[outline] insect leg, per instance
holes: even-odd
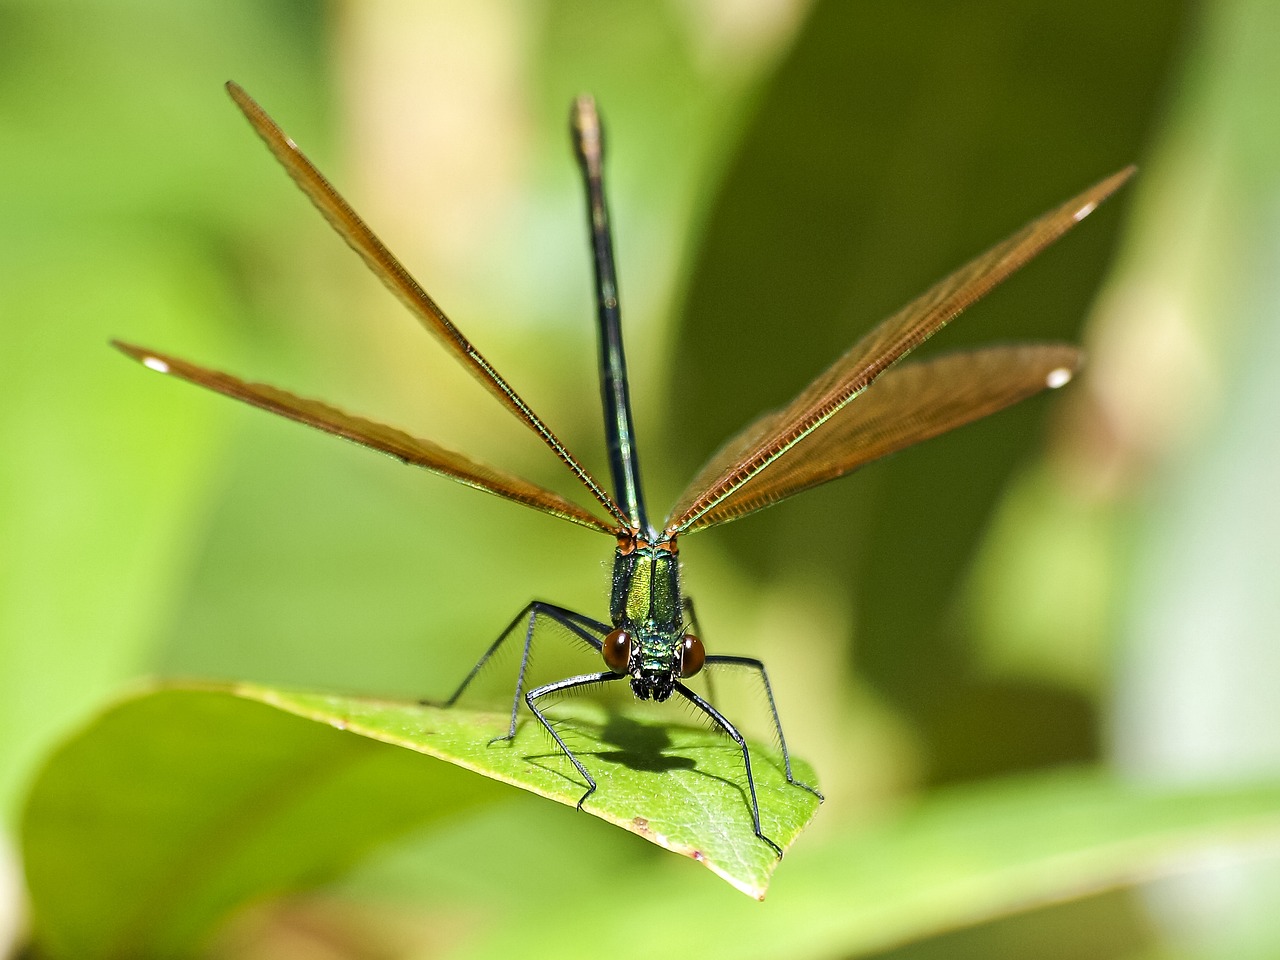
[[[697,617],[692,598],[686,595],[683,599],[682,606],[684,618],[684,627],[705,642],[706,638],[702,631]],[[704,681],[706,685],[708,699],[713,702],[717,700],[714,677],[714,671],[709,671],[704,674]]]
[[[611,629],[605,624],[562,607],[541,601],[532,601],[513,619],[476,663],[451,696],[443,704],[444,708],[453,706],[471,683],[498,650],[511,636],[516,635],[521,621],[526,621],[521,661],[513,697],[508,733],[492,741],[513,739],[515,733],[519,706],[531,655],[531,648],[539,616],[545,616],[558,622],[578,638],[598,652],[602,642],[593,632],[604,634]]]
[[[577,802],[576,809],[581,810],[584,802],[597,788],[597,783],[573,753],[537,706],[536,701],[547,695],[589,685],[622,679],[623,675],[609,671],[599,673],[576,676],[544,685],[528,692],[524,697],[529,708],[543,726],[548,731],[562,751],[589,785],[587,790]]]
[[[692,598],[684,595],[682,604],[685,623],[686,627],[692,626],[692,631],[695,635],[702,636],[702,632],[697,617]]]
[[[709,703],[683,684],[677,682],[673,688],[708,716],[712,721],[729,735],[741,749],[746,774],[754,833],[777,853],[778,857],[782,859],[783,851],[774,841],[764,835],[760,822],[758,802],[748,746],[744,738],[734,725]]]
[[[759,659],[730,655],[709,655],[704,659],[707,665],[719,664],[744,667],[756,672],[763,684],[784,762],[785,775],[788,782],[813,794],[822,802],[825,798],[817,789],[797,779],[793,776],[787,747],[774,697],[764,664]]]

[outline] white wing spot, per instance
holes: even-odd
[[[1061,387],[1068,383],[1073,377],[1072,371],[1064,367],[1053,369],[1046,377],[1046,386],[1050,389],[1056,389]]]
[[[142,363],[144,366],[159,373],[166,374],[170,372],[170,368],[168,364],[159,358],[149,356],[142,359]]]
[[[1097,206],[1097,202],[1089,202],[1082,207],[1073,215],[1073,219],[1078,222],[1091,213]]]

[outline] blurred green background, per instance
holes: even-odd
[[[1001,339],[1062,338],[1085,343],[1091,364],[1080,382],[733,526],[684,541],[685,576],[710,646],[768,661],[793,748],[817,767],[828,801],[808,839],[947,784],[1065,765],[1108,765],[1134,777],[1179,783],[1274,773],[1280,765],[1280,444],[1280,271],[1280,8],[1266,0],[1137,4],[735,2],[501,2],[0,2],[0,799],[11,829],[42,756],[136,677],[236,678],[407,698],[442,694],[530,597],[604,615],[609,542],[180,384],[149,377],[105,347],[113,335],[281,385],[393,423],[572,494],[561,467],[436,347],[330,231],[270,159],[220,88],[233,77],[303,146],[452,317],[598,475],[603,474],[583,204],[565,133],[570,97],[595,92],[609,128],[608,168],[633,388],[650,504],[657,512],[723,439],[760,411],[783,402],[872,323],[1027,220],[1130,161],[1142,174],[1114,200],[939,338],[940,350]],[[430,956],[466,941],[468,920],[518,901],[532,861],[562,849],[601,879],[657,855],[643,843],[519,796],[460,822],[448,841],[469,852],[460,874],[415,867],[413,837],[324,893],[369,952],[307,953],[305,901],[243,918],[216,950],[231,956]],[[1222,866],[1136,893],[1110,893],[902,947],[894,957],[1189,957],[1278,955],[1275,868]],[[609,907],[600,899],[562,904],[564,921]],[[19,925],[25,906],[15,882],[0,922]]]

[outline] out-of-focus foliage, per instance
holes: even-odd
[[[569,96],[590,89],[602,104],[641,449],[656,509],[737,426],[789,396],[871,323],[1033,215],[1130,160],[1144,169],[1130,189],[944,334],[939,349],[998,339],[1082,338],[1092,361],[1085,381],[682,547],[707,642],[768,660],[791,744],[815,765],[830,801],[776,874],[769,901],[751,905],[700,871],[585,817],[458,782],[449,821],[424,824],[308,898],[261,903],[224,929],[212,949],[234,956],[459,954],[478,949],[494,915],[537,917],[534,942],[591,952],[573,930],[616,883],[636,917],[678,903],[681,918],[757,913],[711,928],[731,954],[737,937],[827,955],[875,949],[1086,889],[1065,866],[1051,896],[1013,889],[911,926],[900,915],[932,911],[905,898],[878,915],[851,836],[880,810],[952,782],[1120,758],[1130,777],[1275,779],[1277,499],[1276,256],[1280,249],[1280,129],[1272,120],[1280,15],[1268,0],[1143,4],[747,3],[285,3],[103,4],[2,0],[0,37],[0,800],[12,826],[42,758],[128,678],[149,674],[258,681],[400,697],[441,695],[530,596],[601,613],[610,543],[136,370],[104,346],[114,334],[337,401],[555,485],[558,467],[430,343],[297,195],[220,92],[226,78],[242,82],[311,154],[463,328],[595,470],[601,462],[582,205],[563,133]],[[900,948],[900,956],[1262,956],[1275,953],[1274,886],[1259,874],[1216,875],[1142,898],[1120,892]],[[1006,853],[1022,838],[1070,849],[1070,812],[1101,800],[1070,780],[1046,778],[1034,793],[1041,820],[1009,818]],[[823,940],[840,915],[791,909],[813,885],[845,884],[863,914]],[[1190,830],[1248,793],[1195,788],[1169,792]],[[1140,804],[1098,829],[1153,826]],[[1151,862],[1124,849],[1107,884]],[[255,873],[308,885],[295,861]],[[903,869],[907,890],[939,890]]]
[[[243,684],[155,690],[119,705],[52,758],[33,787],[24,834],[38,903],[67,903],[59,895],[83,876],[112,871],[117,861],[141,860],[149,865],[146,877],[114,888],[91,885],[113,899],[114,909],[101,909],[123,930],[145,925],[132,916],[182,871],[197,889],[195,874],[219,876],[236,852],[295,819],[291,812],[343,794],[321,771],[358,762],[317,756],[284,761],[290,751],[306,754],[329,748],[336,729],[423,754],[576,808],[588,786],[537,724],[523,725],[512,741],[491,742],[506,731],[510,713],[304,693]],[[742,762],[738,747],[718,731],[670,724],[585,704],[574,714],[556,713],[556,731],[601,784],[581,809],[704,865],[749,896],[761,900],[779,860],[774,848],[754,834],[748,801],[740,785]],[[787,780],[781,760],[759,744],[752,751],[762,831],[782,849],[788,848],[819,807],[817,795]],[[422,810],[419,820],[456,813],[459,804],[449,800],[438,813],[429,799],[456,791],[457,771],[441,770],[438,783],[426,771],[446,764],[429,764],[416,785],[395,787],[403,802]],[[272,890],[308,874],[290,861],[297,853],[290,841],[256,859],[281,861],[280,876],[260,885],[250,870],[230,869],[243,882],[223,908],[266,888]],[[376,795],[351,805],[390,832],[406,830],[403,810]],[[368,825],[357,821],[330,825],[325,835],[344,852],[367,845]],[[191,868],[186,850],[216,845],[223,851],[204,868]],[[241,815],[244,807],[260,803],[278,807],[270,827]],[[795,778],[813,781],[813,771],[799,758],[791,758]],[[297,717],[315,722],[310,741],[298,728]],[[158,853],[148,857],[126,823]],[[375,748],[350,744],[350,737],[337,737],[347,751]],[[93,941],[93,924],[83,924],[86,943]],[[111,840],[101,841],[104,824],[112,823]],[[192,779],[205,785],[196,791],[181,786]],[[339,810],[327,809],[324,815],[346,822]],[[136,952],[117,947],[103,948],[106,954]],[[156,891],[139,897],[140,883]],[[265,744],[268,754],[249,761]],[[56,933],[57,920],[41,917]],[[319,782],[297,771],[314,770]],[[86,954],[85,944],[66,953]],[[74,927],[80,912],[68,909]],[[104,942],[118,939],[100,930]],[[112,767],[128,771],[112,778]]]
[[[117,705],[52,757],[33,789],[23,833],[41,945],[54,956],[93,958],[185,955],[196,951],[225,912],[244,902],[330,880],[378,845],[416,829],[425,836],[447,835],[459,814],[484,817],[501,789],[458,768],[481,771],[572,806],[580,791],[564,758],[546,755],[526,729],[509,748],[485,746],[502,715],[313,696],[242,685],[233,689],[160,689]],[[953,925],[1157,873],[1206,841],[1266,841],[1280,832],[1280,787],[1273,783],[1240,789],[1156,791],[1089,777],[1057,774],[944,793],[908,813],[832,833],[825,842],[786,860],[790,883],[767,911],[718,899],[691,873],[671,872],[668,861],[651,858],[607,879],[611,891],[665,916],[664,935],[702,957],[798,957],[909,940]],[[692,856],[744,891],[760,896],[777,859],[744,823],[731,746],[709,732],[671,730],[668,763],[652,741],[667,727],[614,724],[613,741],[590,745],[594,724],[581,715],[561,732],[599,766],[602,788],[588,804],[594,814]],[[599,881],[598,865],[551,855],[540,861],[538,890],[473,933],[466,956],[574,954],[560,945],[563,923],[555,898],[586,899]],[[814,811],[816,799],[759,763],[763,825],[785,846]],[[607,915],[590,914],[575,921],[591,955],[650,957],[653,945]],[[448,903],[465,883],[500,886],[488,862],[451,861],[451,880],[435,899]],[[717,908],[688,914],[679,907],[690,900]]]
[[[247,900],[328,879],[376,846],[424,824],[445,825],[451,818],[495,802],[497,792],[481,779],[444,764],[426,764],[409,751],[379,749],[363,738],[346,736],[322,723],[310,723],[250,700],[211,691],[163,691],[114,706],[88,735],[72,741],[59,751],[34,786],[23,834],[41,944],[52,955],[71,957],[179,956],[192,952],[220,917]]]

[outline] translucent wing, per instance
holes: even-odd
[[[340,236],[358,253],[373,272],[410,310],[430,333],[461,360],[478,380],[524,423],[537,434],[590,492],[621,525],[628,526],[628,519],[621,509],[556,436],[457,328],[295,144],[246,92],[233,82],[227,82],[227,89],[231,97],[278,161]]]
[[[846,474],[870,462],[1000,410],[1045,389],[1065,385],[1079,367],[1081,354],[1074,346],[1054,344],[1019,344],[968,351],[892,368],[856,398],[812,431],[770,470],[756,474],[689,525],[689,532],[742,517],[800,492]],[[773,413],[745,430],[743,437],[756,437],[758,424],[775,419]]]
[[[874,328],[814,381],[785,408],[756,422],[721,450],[682,494],[666,523],[667,531],[678,534],[702,525],[698,521],[846,405],[892,365],[1089,214],[1101,202],[1134,173],[1133,166],[1112,175],[1038,219],[960,269]]]
[[[404,462],[420,466],[468,485],[595,530],[613,534],[617,528],[555,493],[524,479],[478,462],[427,440],[419,439],[395,428],[343,412],[318,400],[302,398],[270,385],[247,382],[228,374],[120,341],[112,341],[113,345],[150,369],[175,376],[260,408],[388,454]]]

